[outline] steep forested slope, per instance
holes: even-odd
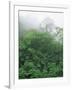
[[[63,47],[62,43],[61,43],[57,41],[56,40],[49,32],[39,32],[35,30],[31,30],[24,32],[24,35],[23,36],[19,38],[19,77],[20,79],[29,78],[38,78],[53,77],[62,77],[63,75]]]

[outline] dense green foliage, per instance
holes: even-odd
[[[19,38],[19,79],[30,78],[39,78],[54,77],[62,77],[63,75],[63,45],[54,39],[54,37],[49,33],[45,32],[41,32],[34,30],[28,30],[30,31],[26,31],[23,36]]]

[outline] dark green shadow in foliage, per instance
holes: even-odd
[[[19,79],[34,78],[41,78],[56,77],[62,77],[63,75],[63,45],[59,43],[59,42],[54,39],[54,38],[50,33],[46,32],[41,32],[34,30],[28,30],[30,31],[26,31],[23,36],[19,38]]]

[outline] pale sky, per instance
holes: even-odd
[[[26,25],[26,26],[31,28],[32,27],[39,27],[40,24],[44,19],[49,18],[53,20],[55,25],[61,27],[63,27],[64,23],[64,14],[62,13],[53,13],[47,12],[49,13],[45,12],[47,13],[43,12],[32,12],[20,11],[19,14],[19,20],[21,23]]]

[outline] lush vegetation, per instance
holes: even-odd
[[[62,43],[59,42],[55,40],[53,36],[48,32],[41,32],[34,30],[30,30],[23,33],[25,34],[23,36],[19,38],[19,79],[32,78],[41,78],[56,77],[62,77],[63,75],[63,47]]]

